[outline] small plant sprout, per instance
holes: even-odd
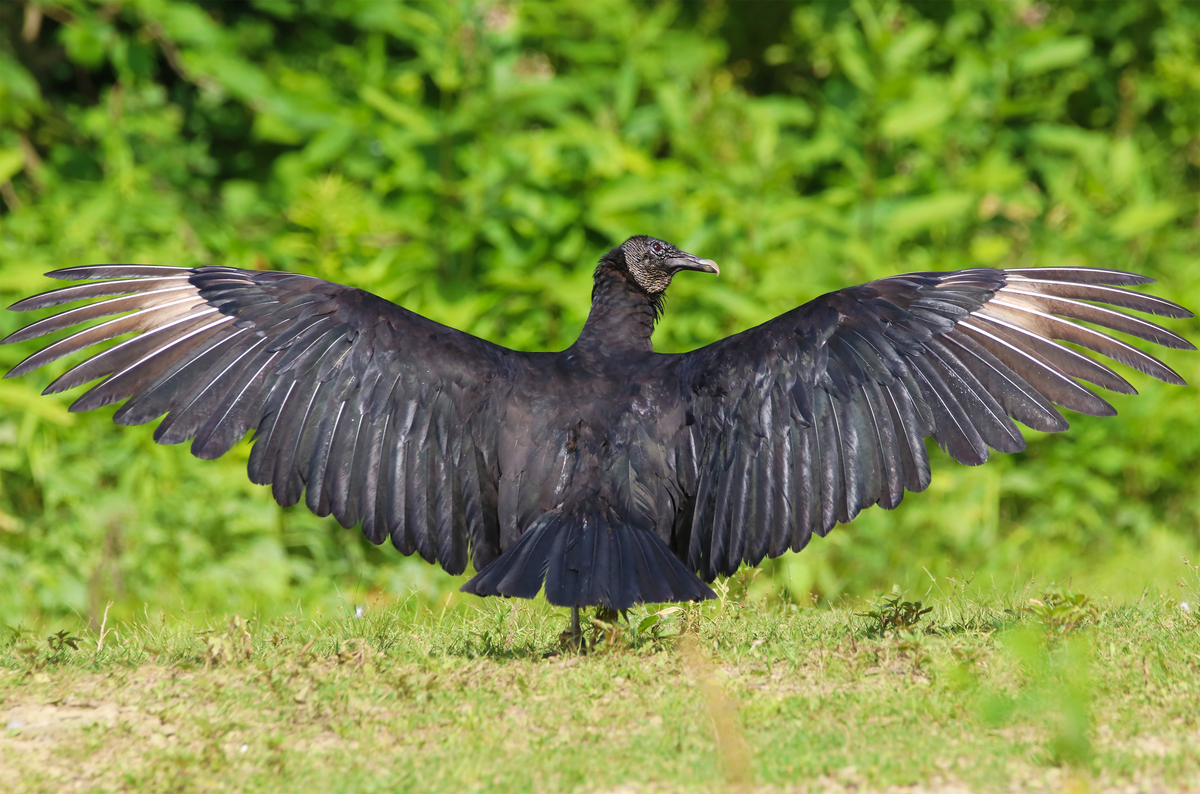
[[[647,632],[651,632],[656,639],[659,635],[659,629],[661,622],[670,616],[682,611],[682,608],[677,606],[669,606],[652,613],[645,618],[638,624],[637,631],[639,635]]]
[[[79,637],[70,636],[68,631],[63,630],[47,637],[47,642],[51,650],[55,652],[60,652],[65,648],[69,648],[73,650],[78,650]]]
[[[1090,619],[1094,624],[1099,614],[1098,606],[1086,595],[1057,587],[1051,587],[1039,598],[1030,598],[1028,602],[1028,611],[1038,617],[1050,633],[1061,635],[1076,631]]]
[[[875,623],[871,630],[874,635],[884,635],[891,632],[910,632],[916,629],[924,616],[932,611],[932,607],[925,607],[922,601],[905,601],[897,586],[890,595],[882,597],[869,612],[854,613],[858,616],[872,619]]]

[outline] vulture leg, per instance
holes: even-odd
[[[572,605],[571,610],[570,636],[568,642],[569,647],[579,650],[583,650],[583,637],[580,620],[580,608]]]
[[[583,636],[580,619],[580,606],[571,606],[571,618],[569,628],[559,635],[559,647],[565,651],[569,651],[586,654],[586,642]]]

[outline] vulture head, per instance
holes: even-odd
[[[629,273],[640,287],[651,295],[658,295],[665,291],[675,273],[684,270],[689,270],[719,274],[719,269],[715,262],[689,254],[668,243],[649,236],[641,235],[629,238],[620,246],[611,251],[602,259]]]

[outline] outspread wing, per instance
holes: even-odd
[[[1060,342],[1096,352],[1167,383],[1184,384],[1176,372],[1127,343],[1075,321],[1081,321],[1174,348],[1195,349],[1188,341],[1164,328],[1111,307],[1176,318],[1193,316],[1181,306],[1124,288],[1153,280],[1103,268],[1039,268],[1006,270],[986,269],[902,275],[827,294],[760,326],[678,358],[678,372],[695,419],[676,449],[676,472],[688,500],[678,518],[671,544],[691,569],[708,579],[807,545],[813,531],[822,535],[871,505],[897,506],[905,490],[922,491],[931,481],[924,439],[930,436],[957,461],[977,466],[988,458],[989,448],[1009,452],[1024,449],[1024,439],[1013,419],[1040,431],[1061,431],[1069,426],[1055,405],[1096,416],[1115,414],[1113,407],[1076,381],[1081,380],[1124,394],[1136,390],[1110,368]]]
[[[250,430],[255,432],[248,473],[253,482],[272,485],[275,498],[282,506],[296,504],[305,492],[307,507],[320,516],[332,514],[347,528],[361,522],[366,537],[379,544],[386,536],[405,555],[415,551],[454,574],[465,570],[469,546],[478,570],[499,554],[494,443],[488,443],[489,418],[510,379],[511,351],[427,319],[366,292],[301,275],[220,267],[90,266],[54,271],[53,279],[108,279],[70,286],[18,302],[12,310],[34,310],[81,300],[103,299],[38,321],[3,340],[17,343],[100,318],[118,315],[44,347],[6,375],[16,377],[57,359],[122,335],[135,335],[71,368],[45,390],[52,394],[104,377],[70,407],[82,411],[128,399],[113,417],[120,424],[141,424],[165,415],[154,436],[161,444],[192,440],[192,453],[202,458],[220,457]]]

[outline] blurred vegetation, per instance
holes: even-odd
[[[5,304],[51,286],[39,274],[57,267],[107,261],[291,269],[366,288],[441,321],[512,347],[553,350],[568,345],[585,319],[594,260],[630,234],[650,233],[722,263],[721,279],[679,279],[656,338],[659,351],[682,351],[756,324],[828,290],[907,270],[1072,264],[1125,268],[1161,279],[1155,293],[1200,308],[1200,9],[1193,3],[870,2],[799,4],[581,2],[557,3],[264,0],[235,4],[142,0],[47,2],[0,3],[0,299]],[[148,609],[279,612],[343,605],[417,589],[428,602],[443,601],[460,581],[298,509],[282,510],[244,475],[248,444],[212,464],[152,442],[149,430],[113,427],[109,411],[70,415],[70,397],[37,394],[66,365],[0,385],[0,618],[10,624],[78,615],[96,624],[109,600],[119,620]],[[1122,417],[1100,421],[1071,415],[1072,430],[1053,439],[1031,432],[1029,451],[969,470],[936,453],[933,486],[892,513],[875,509],[804,551],[767,564],[756,585],[784,599],[828,598],[947,576],[1085,578],[1093,591],[1124,595],[1177,582],[1183,554],[1200,557],[1200,402],[1195,388],[1165,387],[1133,374],[1142,396],[1112,398]],[[1200,383],[1200,356],[1168,351],[1162,357],[1192,383]],[[35,346],[0,347],[0,368],[8,369]],[[0,312],[0,334],[31,318]],[[1171,324],[1195,341],[1200,323]]]

